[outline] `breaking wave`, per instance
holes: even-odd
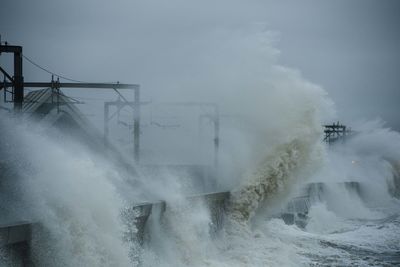
[[[400,235],[397,202],[388,192],[388,187],[394,196],[398,194],[400,141],[399,134],[381,127],[372,127],[379,130],[367,130],[346,144],[328,152],[321,140],[321,125],[324,120],[333,118],[332,104],[323,89],[304,80],[299,72],[276,65],[277,51],[270,46],[270,33],[244,35],[235,32],[227,43],[220,44],[204,67],[208,72],[199,74],[204,88],[222,87],[211,96],[226,101],[220,105],[229,113],[243,111],[237,128],[226,127],[231,134],[221,145],[221,177],[217,177],[221,189],[232,191],[224,227],[217,232],[212,232],[212,215],[203,201],[188,201],[177,177],[169,177],[161,184],[147,182],[146,188],[154,198],[166,199],[168,209],[153,210],[147,222],[145,242],[140,246],[127,242],[140,229],[134,229],[134,223],[123,223],[120,212],[131,203],[132,195],[138,196],[143,187],[130,187],[120,169],[74,141],[49,135],[46,130],[25,125],[16,125],[15,121],[0,120],[2,132],[1,144],[1,179],[2,193],[0,200],[3,216],[10,220],[21,217],[40,224],[33,236],[33,259],[38,266],[192,266],[308,266],[322,262],[327,258],[326,265],[338,263],[344,265],[354,262],[362,264],[369,263],[364,257],[367,252],[373,252],[379,261],[379,253],[387,253],[391,261],[396,261],[395,254],[400,251],[397,240]],[[260,210],[272,208],[273,199],[278,197],[287,202],[294,188],[309,182],[345,181],[354,178],[367,184],[365,193],[370,199],[342,198],[335,202],[313,203],[309,213],[309,224],[304,230],[294,225],[286,225],[280,218],[264,216],[256,217]],[[330,195],[336,197],[339,190],[333,186]],[[238,62],[231,62],[236,55],[240,55]],[[354,255],[348,256],[346,249],[351,249]],[[146,176],[137,178],[146,184]],[[322,224],[328,217],[331,225]],[[340,206],[349,206],[345,213]],[[390,213],[381,207],[390,207]],[[375,203],[373,208],[365,203]],[[369,245],[371,238],[377,241]],[[352,211],[358,209],[357,217]],[[235,177],[225,174],[234,173]]]
[[[281,191],[283,191],[287,185],[294,182],[296,171],[305,166],[310,159],[312,149],[309,142],[297,139],[287,144],[278,146],[276,150],[264,160],[256,170],[256,171],[245,177],[242,185],[233,192],[233,199],[231,205],[231,214],[234,219],[244,220],[247,221],[253,216],[259,206],[265,199],[274,195]]]

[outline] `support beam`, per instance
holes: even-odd
[[[21,48],[21,52],[15,53],[14,54],[14,110],[17,112],[21,112],[24,98],[24,81],[22,71],[23,58],[22,57],[22,50]]]
[[[134,141],[134,156],[135,162],[139,163],[140,157],[140,152],[139,154],[140,146],[140,92],[139,90],[135,90],[134,95]]]
[[[137,164],[140,159],[140,106],[148,103],[144,102],[140,102],[140,92],[139,87],[134,91],[134,101],[120,101],[122,100],[114,101],[109,101],[104,103],[104,142],[106,145],[108,141],[109,132],[109,128],[108,124],[109,122],[115,114],[110,116],[109,111],[110,106],[117,106],[117,112],[124,107],[127,106],[131,107],[133,110],[133,117],[134,121],[133,126],[133,132],[134,154],[134,159]]]
[[[22,55],[22,46],[15,46],[6,44],[4,45],[0,45],[0,54],[3,53],[21,53]]]
[[[13,81],[14,82],[10,83],[10,87],[14,87],[14,98],[13,96],[14,104],[14,110],[19,113],[22,109],[22,105],[24,96],[24,85],[22,63],[23,60],[22,55],[22,48],[21,46],[17,46],[1,45],[0,43],[0,54],[3,53],[13,53],[14,55],[14,74]],[[4,83],[0,88],[1,89],[4,85]]]
[[[108,140],[109,130],[108,126],[109,116],[109,103],[105,102],[107,103],[104,103],[104,144],[106,147]]]
[[[215,107],[215,116],[213,121],[214,123],[214,165],[217,170],[218,164],[219,144],[220,140],[219,141],[220,124],[220,120],[219,109],[217,105]]]
[[[132,84],[110,83],[65,83],[61,82],[57,85],[61,88],[78,88],[83,89],[81,88],[102,89],[132,89],[136,90],[140,89],[138,84]],[[54,83],[50,82],[26,82],[22,85],[27,88],[52,88],[52,87]],[[12,83],[8,82],[4,83],[6,84],[0,84],[0,89],[4,88],[4,86],[7,87],[12,87],[13,85]]]
[[[7,78],[10,82],[14,82],[13,78],[2,68],[0,66],[0,73],[1,71],[6,78],[7,76]]]

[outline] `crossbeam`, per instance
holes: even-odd
[[[0,55],[2,52],[7,53],[22,53],[22,46],[17,46],[11,45],[5,44],[7,45],[0,45]]]
[[[132,84],[110,83],[65,83],[61,82],[56,84],[58,88],[77,88],[100,89],[139,89],[140,86],[137,84]],[[55,86],[55,82],[24,82],[23,84],[24,88],[51,88]],[[8,82],[0,84],[0,89],[11,87],[13,86],[13,83]]]
[[[124,106],[130,106],[133,110],[134,126],[133,124],[134,144],[134,158],[136,163],[140,162],[139,161],[140,155],[140,117],[140,105],[144,103],[140,102],[139,90],[135,90],[135,101],[120,101],[122,100],[114,101],[104,102],[104,141],[106,145],[109,133],[109,126],[108,128],[109,121],[113,116],[109,116],[109,110],[110,106],[116,106],[118,115],[120,111]]]

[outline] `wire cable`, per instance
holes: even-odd
[[[40,69],[50,74],[68,81],[83,83],[89,83],[87,82],[78,80],[66,77],[66,76],[55,73],[44,67],[35,62],[31,59],[23,54],[22,53],[22,57],[30,63]],[[7,42],[3,42],[6,44],[7,44]]]
[[[31,59],[24,55],[22,55],[24,59],[25,59],[30,63],[40,69],[50,74],[69,81],[83,83],[88,83],[83,81],[72,79],[67,77],[56,73],[51,71],[46,68],[43,67],[36,63]]]
[[[35,62],[31,59],[28,57],[24,55],[22,55],[23,58],[33,65],[42,70],[50,74],[65,80],[73,82],[84,83],[90,83],[86,81],[84,81],[78,80],[67,77],[63,75],[61,75],[50,70],[42,66]],[[118,83],[118,80],[117,82],[113,81],[114,82],[102,82],[105,83]]]
[[[61,75],[50,70],[38,64],[28,57],[22,54],[22,57],[30,63],[36,67],[52,75],[60,78],[65,80],[80,83],[89,83],[87,82],[70,78],[63,75]],[[117,89],[113,88],[113,89],[125,102],[129,102],[128,101]],[[118,84],[120,82],[116,81],[118,82],[110,82]],[[71,98],[72,99],[78,102],[79,102],[78,100]]]

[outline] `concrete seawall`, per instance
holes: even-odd
[[[206,205],[209,210],[211,217],[210,232],[216,232],[223,227],[226,212],[230,197],[230,192],[218,192],[216,193],[212,193],[187,197],[185,201],[189,202],[193,202],[202,201]],[[155,210],[159,216],[163,216],[163,213],[169,208],[169,204],[164,201],[158,201],[151,203],[143,203],[135,205],[131,208],[131,212],[133,212],[135,219],[135,226],[137,230],[136,238],[139,243],[143,243],[145,234],[146,224],[149,218]]]
[[[10,223],[0,224],[0,249],[7,258],[5,261],[9,261],[13,263],[17,262],[24,266],[32,266],[30,259],[30,244],[32,229],[33,224],[29,222],[25,221],[19,221]],[[2,263],[0,260],[0,266]]]
[[[280,214],[276,214],[276,217],[280,217],[288,224],[296,224],[300,227],[304,227],[307,223],[307,215],[312,204],[319,201],[324,201],[327,193],[331,186],[337,186],[352,194],[354,194],[362,198],[362,188],[359,182],[350,181],[348,182],[334,183],[330,184],[326,183],[310,183],[301,188],[298,194],[289,201],[286,207],[282,210]],[[218,192],[216,193],[212,193],[187,197],[185,201],[190,202],[203,201],[209,210],[211,217],[210,232],[215,233],[223,227],[230,199],[230,192]],[[163,213],[168,209],[170,204],[164,201],[159,201],[151,203],[145,203],[134,205],[131,210],[135,213],[135,225],[137,230],[136,237],[139,243],[143,243],[146,229],[146,224],[153,211],[157,211],[158,216],[163,216]]]
[[[323,201],[331,185],[324,183],[311,183],[306,185],[299,191],[298,195],[290,200],[284,210],[275,216],[282,218],[287,224],[296,224],[301,227],[305,226],[307,222],[307,216],[310,206],[317,201]],[[21,259],[25,262],[29,262],[30,241],[32,232],[40,228],[34,228],[32,223],[24,221],[0,225],[0,249],[4,250],[9,254]],[[138,242],[141,246],[145,242],[146,232],[146,226],[152,214],[156,220],[164,214],[173,204],[163,201],[154,201],[156,202],[135,204],[127,208],[125,215],[129,225],[136,229],[131,232],[127,240]],[[190,196],[185,199],[185,202],[196,204],[200,200],[209,210],[211,218],[210,229],[210,233],[216,233],[224,226],[226,213],[227,213],[230,200],[230,192],[218,192],[206,194]],[[362,186],[357,182],[351,181],[349,182],[337,183],[333,186],[338,186],[352,194],[357,194],[361,199],[363,195]],[[32,266],[27,263],[22,266]]]
[[[346,182],[332,183],[333,184],[318,182],[314,183],[310,183],[304,186],[297,195],[290,200],[285,208],[280,215],[275,216],[280,217],[288,224],[295,224],[300,227],[304,227],[307,223],[307,215],[312,204],[316,202],[320,202],[327,201],[327,196],[330,189],[333,186],[343,190],[343,192],[349,193],[362,199],[363,197],[362,186],[359,182],[351,181]]]

